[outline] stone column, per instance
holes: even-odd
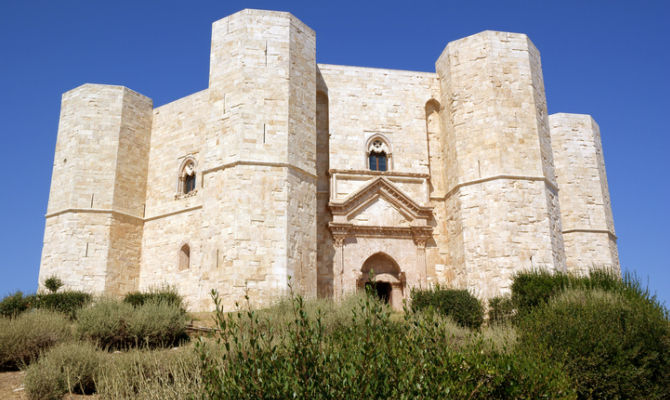
[[[340,300],[343,296],[343,291],[344,287],[343,283],[344,273],[343,275],[344,269],[343,261],[344,257],[344,241],[345,237],[338,235],[334,235],[334,239],[333,243],[335,248],[335,259],[333,265],[333,296],[335,300]]]

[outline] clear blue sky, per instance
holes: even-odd
[[[669,186],[670,119],[670,1],[453,1],[395,2],[335,1],[309,2],[247,1],[16,1],[0,0],[0,119],[2,174],[0,189],[0,297],[16,289],[32,293],[36,288],[58,121],[61,93],[87,82],[124,85],[149,97],[159,106],[207,87],[211,22],[247,7],[290,11],[317,32],[317,62],[324,63],[430,71],[447,42],[488,29],[527,33],[541,52],[549,112],[590,113],[600,125],[621,261],[624,270],[634,271],[666,304],[670,304],[670,239]]]

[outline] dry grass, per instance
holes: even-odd
[[[33,310],[22,314],[14,319],[0,318],[0,369],[4,370],[11,369],[17,369],[30,363],[36,359],[40,353],[56,344],[72,340],[72,328],[71,323],[65,315],[56,312],[43,310]]]

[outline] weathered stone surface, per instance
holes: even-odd
[[[211,309],[210,289],[217,289],[227,310],[248,295],[253,306],[266,306],[287,293],[289,287],[309,297],[338,297],[365,286],[371,273],[382,283],[394,307],[400,307],[412,288],[437,284],[468,289],[483,298],[507,292],[514,272],[530,267],[582,272],[586,262],[618,267],[615,237],[598,128],[590,118],[557,114],[548,119],[539,53],[525,35],[487,31],[450,43],[436,62],[436,73],[316,64],[316,33],[289,13],[246,9],[213,23],[209,88],[153,110],[150,99],[122,87],[86,84],[63,95],[39,281],[55,273],[71,288],[117,295],[167,284],[175,286],[193,310]],[[370,171],[369,156],[385,155],[387,171]]]
[[[560,113],[549,116],[557,179],[560,189],[559,196],[561,207],[562,226],[565,243],[567,268],[570,272],[583,273],[592,268],[602,268],[620,270],[617,246],[601,141],[599,127],[589,115],[570,114]]]

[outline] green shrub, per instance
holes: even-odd
[[[514,316],[515,312],[515,307],[513,302],[511,298],[507,296],[501,296],[489,299],[489,309],[488,313],[489,319],[489,324],[505,324],[511,322]]]
[[[137,307],[149,302],[162,302],[185,310],[183,299],[174,287],[167,286],[157,289],[153,289],[147,292],[133,292],[126,294],[123,301]]]
[[[77,316],[78,324],[78,333],[80,338],[90,340],[104,348],[115,349],[121,349],[144,346],[155,347],[173,345],[187,338],[185,334],[186,316],[181,309],[166,303],[149,303],[136,307],[124,302],[109,300],[102,300],[91,306],[80,310]]]
[[[626,398],[667,399],[670,395],[670,329],[667,310],[645,292],[629,284],[626,291],[569,290],[550,301],[547,305],[535,308],[520,320],[520,349],[539,358],[552,360],[564,364],[581,398],[586,399]]]
[[[59,343],[71,340],[72,336],[71,324],[62,314],[44,310],[34,310],[22,314],[13,319],[0,318],[0,369],[15,369],[23,366],[35,360],[41,352]]]
[[[46,309],[63,313],[74,319],[78,310],[90,303],[92,299],[91,295],[87,293],[79,291],[62,291],[64,292],[57,293],[37,294],[34,299],[33,306],[35,308]]]
[[[101,353],[93,344],[84,342],[75,342],[56,346],[41,356],[38,362],[34,363],[27,369],[24,383],[29,399],[34,400],[61,400],[65,393],[91,394],[96,391],[95,380],[103,364],[105,354]]]
[[[63,281],[55,275],[48,278],[44,281],[44,286],[52,293],[56,293],[60,287],[61,288],[64,284]]]
[[[454,321],[463,326],[476,329],[480,327],[483,322],[483,308],[480,302],[466,290],[442,289],[439,286],[433,289],[423,290],[412,290],[411,297],[412,311],[417,311],[431,309],[443,315],[446,315],[454,319]]]
[[[78,291],[66,291],[59,293],[45,293],[26,296],[24,297],[21,291],[17,292],[4,298],[0,304],[0,315],[7,317],[13,317],[32,308],[39,309],[43,309],[60,312],[67,315],[71,318],[75,317],[77,310],[90,303],[92,298],[90,294]]]
[[[516,274],[513,279],[511,299],[519,314],[522,315],[529,312],[535,307],[547,303],[552,297],[569,288],[598,289],[609,291],[620,291],[625,290],[626,284],[614,271],[599,269],[594,269],[586,276],[580,276],[557,272],[551,272],[544,270],[527,271]]]
[[[390,310],[373,297],[364,297],[350,312],[348,322],[335,325],[328,334],[322,322],[323,313],[311,314],[301,297],[292,298],[292,319],[275,326],[269,326],[253,311],[242,313],[224,313],[215,295],[219,331],[217,339],[222,349],[214,355],[204,341],[196,344],[202,361],[202,382],[203,398],[220,399],[293,398],[325,399],[340,398],[390,399],[437,398],[466,398],[489,399],[512,398],[541,399],[575,399],[569,382],[560,366],[512,352],[497,351],[473,334],[469,343],[454,346],[454,339],[446,319],[435,313],[407,313],[401,321],[393,318]],[[242,322],[247,329],[238,329]]]
[[[0,315],[4,317],[9,317],[13,318],[25,311],[31,306],[31,301],[34,301],[34,296],[30,296],[24,297],[21,291],[16,292],[7,296],[0,302]]]

